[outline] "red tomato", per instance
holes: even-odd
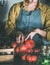
[[[14,48],[17,46],[16,42],[13,42],[11,46]]]
[[[26,54],[22,56],[22,60],[26,60],[26,56],[28,56]]]
[[[32,61],[35,62],[37,61],[37,56],[35,55],[32,56]]]
[[[26,52],[27,49],[25,45],[22,45],[20,48],[20,52]]]
[[[32,40],[26,40],[25,43],[27,48],[33,48],[35,45],[34,41]]]
[[[35,49],[34,51],[35,53],[39,53],[40,51],[40,49]]]
[[[34,51],[31,49],[27,49],[26,52],[28,53],[32,53]]]
[[[27,61],[29,59],[30,55],[28,55],[27,57]]]
[[[29,54],[27,57],[28,62],[32,62],[32,58]]]
[[[16,54],[17,53],[21,52],[19,50],[19,48],[18,46],[15,50]]]

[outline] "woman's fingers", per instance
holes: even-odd
[[[26,36],[25,41],[30,38],[31,39],[33,39],[33,37],[36,33],[37,32],[32,32],[30,33],[29,33],[27,37]]]
[[[21,35],[18,36],[20,37],[16,37],[16,42],[19,43],[20,43]]]
[[[24,41],[25,36],[24,38],[24,36],[20,34],[17,38],[16,36],[16,42],[19,43],[23,43]]]
[[[23,43],[25,38],[22,34],[22,37],[21,42]]]
[[[30,36],[30,34],[28,34],[29,35],[25,38],[25,42]]]

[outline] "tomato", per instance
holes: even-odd
[[[34,51],[35,53],[39,53],[40,51],[40,49],[35,49]]]
[[[29,59],[30,55],[27,55],[27,61]]]
[[[28,53],[32,53],[34,51],[31,49],[27,49],[26,52]]]
[[[30,54],[29,56],[28,54],[27,59],[28,62],[32,62],[32,58]]]
[[[26,52],[27,48],[25,45],[22,45],[20,48],[20,52]]]
[[[26,56],[28,56],[26,54],[22,56],[22,60],[26,60]]]
[[[34,41],[32,40],[26,40],[25,43],[27,48],[33,48],[35,45]]]
[[[28,60],[30,62],[32,62],[32,57],[30,56]]]
[[[13,42],[11,46],[14,48],[17,46],[16,42]]]
[[[37,61],[37,56],[35,55],[32,56],[32,61],[35,62]]]
[[[19,50],[19,48],[18,46],[15,50],[16,54],[17,53],[21,52]]]

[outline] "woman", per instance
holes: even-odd
[[[39,0],[24,0],[24,1],[20,3],[14,4],[10,10],[8,18],[6,22],[6,27],[5,25],[6,31],[8,34],[8,35],[13,33],[12,32],[15,30],[18,32],[19,31],[23,33],[24,35],[25,36],[26,36],[25,40],[29,39],[29,38],[34,40],[36,44],[39,43],[39,44],[43,43],[43,40],[41,39],[46,38],[48,40],[50,40],[50,35],[49,37],[50,33],[50,30],[49,32],[50,28],[49,26],[50,24],[50,8],[48,6],[41,4]],[[20,34],[19,36],[21,37]],[[20,38],[19,39],[20,41]]]

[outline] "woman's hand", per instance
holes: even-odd
[[[30,39],[32,39],[34,35],[38,34],[42,36],[42,37],[46,37],[46,31],[39,29],[35,29],[34,31],[29,33],[25,40],[27,40],[30,36]]]
[[[31,40],[35,34],[36,35],[37,32],[35,31],[30,33],[29,33],[25,40],[25,41],[30,37]]]
[[[23,34],[19,34],[18,38],[17,36],[16,39],[16,43],[23,43],[24,42],[24,38],[25,38]]]

